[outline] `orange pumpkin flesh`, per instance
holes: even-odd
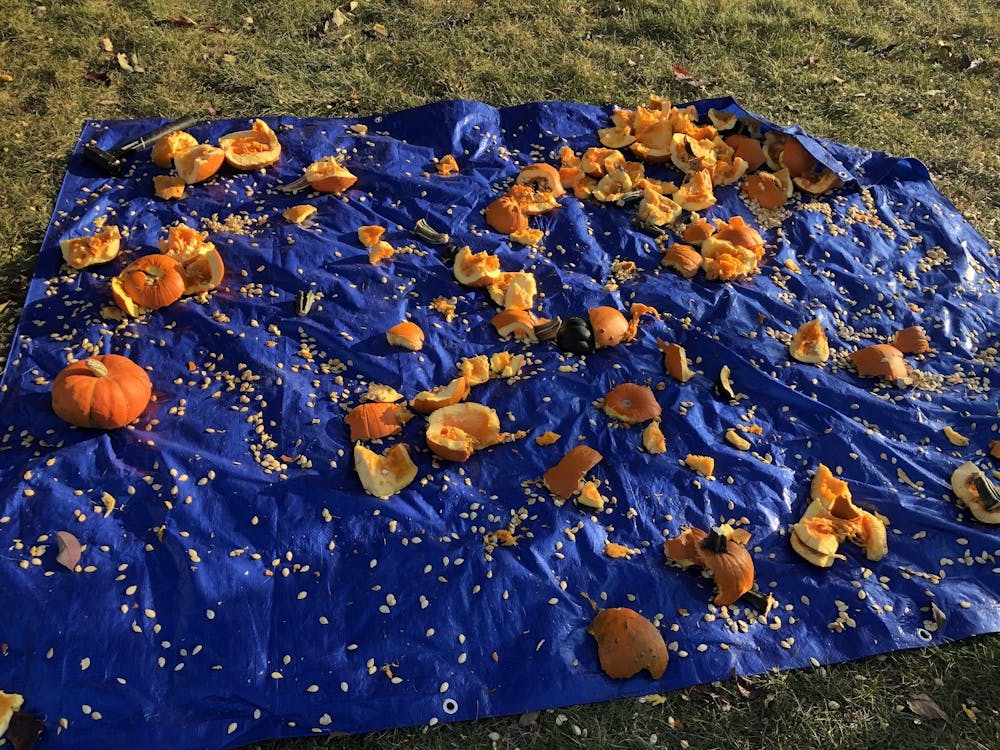
[[[345,416],[345,421],[350,430],[350,438],[352,442],[384,438],[400,433],[404,424],[413,416],[407,408],[401,404],[389,402],[368,402],[355,407]]]
[[[516,179],[516,185],[526,185],[541,193],[548,193],[557,198],[565,194],[560,178],[558,170],[549,164],[543,163],[536,163],[523,168]]]
[[[189,185],[204,181],[215,175],[221,167],[226,156],[222,149],[206,144],[201,144],[192,147],[174,156],[173,162],[178,175]]]
[[[558,463],[543,474],[543,482],[549,490],[564,500],[568,499],[574,494],[579,491],[581,483],[587,472],[602,460],[603,456],[597,451],[585,445],[578,445],[568,451]]]
[[[151,151],[151,160],[158,166],[165,169],[169,169],[175,156],[199,144],[196,138],[184,131],[171,131],[158,139],[154,144]]]
[[[411,403],[414,410],[423,414],[428,414],[443,407],[453,405],[465,399],[470,391],[470,386],[464,375],[460,375],[445,386],[438,387],[430,391],[423,391],[415,395]]]
[[[184,282],[184,296],[189,296],[213,290],[223,281],[225,270],[225,266],[221,256],[214,246],[205,252],[183,264],[182,271]]]
[[[421,351],[425,338],[424,332],[417,324],[410,321],[403,321],[386,330],[387,341],[389,345],[402,347],[411,351]]]
[[[225,135],[219,139],[219,146],[223,151],[226,164],[236,169],[247,171],[267,167],[277,162],[281,152],[281,146],[275,133],[263,120],[255,119],[250,130],[239,131]]]
[[[158,240],[160,253],[172,256],[183,264],[215,246],[208,241],[208,232],[200,232],[184,224],[177,224],[169,228],[167,238]]]
[[[464,462],[477,450],[495,445],[502,440],[498,415],[492,408],[472,402],[444,406],[434,411],[427,419],[426,438],[428,446],[440,458],[457,462]]]
[[[483,287],[495,283],[501,276],[499,258],[484,251],[474,254],[469,246],[463,246],[457,252],[454,260],[453,271],[455,278],[464,285],[471,287]]]
[[[118,277],[123,293],[137,305],[149,309],[157,309],[172,304],[184,294],[186,286],[181,264],[173,257],[163,254],[151,254],[133,261]]]
[[[518,201],[506,195],[498,198],[488,205],[485,212],[486,223],[495,230],[503,234],[509,234],[527,229],[529,225],[528,216]]]
[[[155,196],[164,200],[181,199],[185,197],[186,184],[184,180],[178,176],[156,175],[153,179]]]
[[[610,608],[599,611],[588,627],[588,631],[597,641],[599,662],[604,673],[614,679],[628,679],[645,669],[653,679],[661,679],[668,663],[668,652],[663,637],[653,623],[630,608]]]
[[[630,424],[635,424],[659,417],[661,413],[661,408],[649,387],[631,383],[624,383],[617,386],[607,393],[604,399],[603,409],[611,418]]]
[[[152,391],[151,382],[145,370],[127,358],[119,355],[109,354],[93,357],[70,364],[57,375],[52,386],[52,404],[54,412],[62,419],[78,427],[103,429],[117,429],[134,421],[148,405]]]
[[[394,445],[382,455],[372,451],[360,443],[356,443],[353,450],[355,469],[366,492],[381,499],[386,499],[402,490],[412,482],[416,476],[418,469],[410,458],[407,446],[403,444]]]
[[[318,192],[326,193],[339,194],[353,186],[357,182],[357,177],[341,164],[339,158],[330,156],[312,163],[305,169],[305,176],[310,188]]]
[[[801,325],[793,336],[789,346],[789,353],[792,358],[803,363],[822,363],[828,360],[830,353],[828,338],[819,319],[813,319]]]
[[[81,269],[93,265],[107,262],[114,259],[119,254],[121,235],[117,226],[105,226],[100,233],[90,236],[67,239],[60,241],[60,248],[64,259],[73,269]]]

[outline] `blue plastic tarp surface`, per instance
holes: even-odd
[[[81,158],[82,143],[111,147],[161,123],[146,121],[87,122],[74,153],[38,260],[0,391],[0,568],[2,575],[0,689],[25,695],[25,710],[44,718],[43,748],[229,748],[269,738],[436,723],[652,693],[728,677],[847,660],[1000,629],[1000,545],[995,528],[978,523],[950,495],[949,475],[966,459],[994,469],[985,451],[997,428],[998,398],[989,381],[996,352],[997,279],[994,252],[932,184],[922,164],[814,138],[746,114],[731,99],[696,103],[703,118],[712,105],[794,135],[843,178],[845,186],[819,198],[797,195],[781,227],[760,229],[769,246],[759,275],[733,283],[686,279],[660,267],[660,247],[629,224],[634,209],[563,197],[558,209],[531,220],[546,233],[539,249],[527,249],[488,229],[482,211],[533,160],[558,164],[558,149],[595,147],[612,108],[549,102],[501,109],[458,100],[359,120],[272,118],[284,150],[277,165],[249,174],[225,169],[175,202],[154,197],[153,176],[166,173],[139,151],[121,178],[104,177]],[[501,350],[528,355],[520,377],[475,385],[468,399],[496,408],[504,430],[528,435],[475,453],[464,465],[436,460],[425,445],[422,415],[382,445],[406,442],[418,467],[417,481],[386,501],[365,494],[354,470],[345,415],[373,383],[392,386],[406,397],[451,381],[462,358]],[[546,343],[501,341],[489,322],[498,309],[483,290],[461,286],[436,249],[409,231],[422,218],[457,241],[498,255],[503,271],[529,270],[538,281],[540,317],[583,315],[593,306],[651,305],[635,340],[579,358]],[[175,222],[208,229],[227,265],[225,280],[207,299],[186,299],[136,320],[105,319],[110,279],[134,258],[151,252]],[[63,366],[92,352],[126,354],[149,371],[156,399],[132,427],[109,432],[67,428],[50,409],[50,383]],[[821,462],[842,474],[858,504],[889,519],[888,555],[874,563],[850,543],[829,570],[812,566],[790,549],[788,530],[808,504],[810,479]],[[714,607],[712,581],[667,565],[661,543],[687,524],[703,527],[739,520],[750,533],[758,583],[779,602],[764,619],[746,605]],[[611,680],[599,667],[589,597],[602,607],[631,607],[658,624],[671,650],[663,679]],[[908,358],[917,383],[904,389],[859,376],[844,355],[918,323],[925,328],[934,353]],[[594,403],[622,382],[649,383],[662,407],[666,454],[640,451],[640,427],[616,427]],[[580,441],[605,456],[591,472],[610,501],[603,514],[555,502],[539,479]],[[101,220],[122,228],[125,248],[115,261],[76,272],[63,265],[59,240],[91,233]],[[359,180],[343,195],[279,192],[313,161],[337,153]],[[814,316],[822,320],[835,355],[823,367],[790,360],[787,337]],[[697,374],[683,385],[667,376],[656,338],[683,344]],[[413,249],[372,266],[356,229],[384,225],[389,244]],[[388,345],[384,331],[406,317],[428,335],[419,354]],[[753,217],[735,185],[719,188],[708,218]],[[56,531],[70,531],[86,546],[76,573],[56,563]],[[517,545],[486,552],[482,536],[516,519]],[[189,129],[202,142],[248,126],[247,120],[218,120]],[[761,427],[748,453],[728,445],[722,435],[738,425]],[[742,398],[734,404],[713,395],[713,382],[724,364]],[[681,462],[688,453],[715,457],[714,480],[700,478]],[[304,202],[318,208],[311,227],[288,224],[281,211]],[[296,294],[307,289],[321,294],[309,316],[296,316]],[[454,154],[461,172],[439,177],[434,160]],[[637,550],[628,560],[606,557],[606,540]],[[453,297],[457,316],[451,323],[430,303]],[[618,261],[632,261],[637,272],[614,283]],[[963,448],[945,438],[945,425],[970,439]],[[552,446],[533,439],[549,429],[563,436]],[[931,601],[948,616],[938,628]]]

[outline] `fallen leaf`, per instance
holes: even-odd
[[[385,24],[377,23],[373,25],[371,30],[374,35],[385,38],[390,34]]]
[[[757,697],[762,690],[750,678],[737,674],[733,669],[733,679],[738,691],[743,698],[750,700]]]
[[[336,8],[331,16],[331,21],[335,27],[340,27],[348,21],[348,16],[342,12],[339,8]]]
[[[974,70],[980,67],[986,63],[986,59],[979,57],[969,59],[965,68],[966,71]]]
[[[231,64],[235,63],[237,61],[237,57],[231,53],[226,53],[222,55],[222,60],[224,63]]]
[[[44,723],[36,716],[24,711],[16,711],[12,716],[4,737],[12,746],[14,750],[32,750],[39,735],[44,729]]]
[[[128,59],[127,55],[123,52],[119,52],[116,57],[119,67],[128,72],[134,72],[134,70]]]
[[[83,77],[87,80],[100,85],[107,86],[111,86],[111,81],[110,77],[107,73],[90,70],[85,73]]]
[[[977,718],[974,710],[969,708],[964,702],[962,705],[962,709],[965,714],[973,723],[977,723]]]
[[[698,89],[704,89],[712,82],[695,78],[689,71],[684,68],[673,64],[672,68],[676,79],[681,82]]]
[[[667,700],[666,696],[662,694],[649,694],[642,697],[641,700],[648,705],[657,706],[664,704]]]
[[[100,38],[100,44],[103,50],[110,53],[114,51],[114,46],[112,42],[109,37],[105,36]]]
[[[948,715],[930,696],[925,693],[912,693],[907,699],[907,705],[912,712],[917,715],[928,719],[949,721]]]
[[[809,66],[815,66],[821,59],[820,55],[810,55],[805,59],[805,64]]]
[[[12,75],[6,73],[2,73],[1,75],[0,73],[0,81],[5,82],[11,82],[14,80]]]
[[[187,16],[182,15],[172,18],[168,18],[161,21],[158,23],[174,26],[180,28],[191,28],[197,26],[197,22]]]
[[[56,561],[71,571],[74,571],[77,564],[80,560],[82,555],[82,547],[76,536],[69,532],[65,531],[58,531],[56,534],[58,545],[58,552]]]
[[[137,73],[144,73],[145,69],[139,62],[135,53],[130,54],[130,59],[133,70]]]
[[[938,629],[942,628],[947,620],[947,616],[943,610],[935,603],[931,601],[931,613],[934,621]]]
[[[536,728],[538,724],[538,720],[540,715],[540,711],[533,711],[531,712],[527,712],[521,715],[518,720],[518,725],[523,728]]]

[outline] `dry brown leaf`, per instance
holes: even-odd
[[[92,70],[88,70],[83,77],[87,80],[103,86],[111,86],[111,81],[110,76],[106,73]]]
[[[388,37],[389,32],[385,24],[377,23],[373,25],[371,30],[374,35],[383,38]]]
[[[180,28],[191,28],[197,26],[197,22],[190,18],[184,15],[177,16],[177,17],[165,19],[159,23]]]
[[[39,735],[44,729],[44,724],[40,718],[24,711],[16,711],[11,718],[9,725],[4,737],[11,745],[14,750],[32,750]]]
[[[948,715],[930,696],[925,693],[911,693],[907,699],[907,706],[914,714],[928,719],[949,721]]]
[[[533,711],[531,712],[527,712],[521,715],[518,720],[518,725],[523,728],[536,728],[538,724],[538,720],[540,715],[540,711]]]
[[[104,51],[109,53],[114,51],[114,46],[112,42],[108,36],[104,36],[100,38],[100,42],[101,46]]]
[[[56,561],[71,571],[73,571],[80,560],[82,555],[82,547],[76,536],[69,532],[65,531],[58,531],[56,534],[58,545],[58,552]]]
[[[116,56],[117,61],[120,68],[127,72],[135,72],[134,69],[129,61],[128,56],[123,52],[119,52]]]

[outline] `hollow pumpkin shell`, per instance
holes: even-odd
[[[134,421],[147,406],[151,398],[152,386],[146,371],[129,359],[120,355],[106,354],[75,362],[62,369],[53,382],[51,393],[53,411],[62,419],[79,427],[101,429],[117,429]]]
[[[349,428],[351,441],[379,439],[397,434],[401,431],[403,426],[412,416],[405,406],[392,402],[368,402],[355,407],[345,416],[345,421]]]
[[[853,352],[849,355],[860,375],[867,377],[878,377],[897,382],[907,382],[909,378],[908,368],[903,353],[890,344],[876,344]]]
[[[255,119],[250,130],[237,131],[223,136],[219,139],[219,146],[225,154],[225,162],[235,169],[247,171],[266,167],[276,163],[281,153],[281,145],[276,135],[267,123],[259,119]]]
[[[665,642],[658,629],[647,619],[637,612],[628,608],[611,608],[601,610],[591,622],[588,631],[597,641],[599,662],[604,673],[614,679],[628,679],[645,669],[653,679],[661,679],[668,663],[668,654]]]
[[[502,440],[498,415],[492,408],[473,402],[445,406],[437,409],[427,419],[426,438],[428,446],[438,457],[457,462],[464,462],[477,450],[495,445]]]
[[[495,230],[503,234],[509,234],[526,229],[529,225],[528,215],[524,211],[518,201],[508,196],[501,196],[488,205],[485,212],[486,223]]]
[[[607,393],[604,399],[603,410],[613,418],[629,424],[635,424],[659,417],[662,411],[650,387],[632,383],[624,383],[617,386]]]

